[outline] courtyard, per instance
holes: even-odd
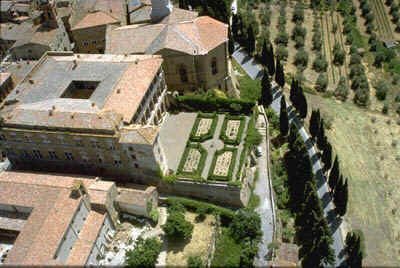
[[[162,142],[165,148],[168,164],[171,170],[181,179],[212,182],[232,182],[239,181],[240,176],[246,155],[248,153],[245,144],[245,139],[250,117],[243,115],[232,115],[228,113],[188,113],[182,112],[178,114],[170,114],[163,126],[160,136]]]

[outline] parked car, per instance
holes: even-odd
[[[257,146],[256,148],[256,152],[255,152],[257,157],[261,157],[262,155],[262,150],[261,146]]]

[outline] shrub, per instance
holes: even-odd
[[[262,234],[261,229],[261,223],[260,216],[255,212],[245,208],[246,209],[239,209],[236,213],[234,217],[230,226],[231,232],[232,237],[237,241],[241,241],[248,237],[251,239],[258,240]]]
[[[233,220],[234,213],[231,209],[225,208],[208,203],[191,199],[180,197],[168,197],[167,202],[169,203],[167,204],[178,202],[185,206],[188,210],[193,211],[195,212],[199,207],[203,207],[206,209],[207,213],[213,213],[217,214],[221,216],[221,220],[223,224],[229,223]]]
[[[194,142],[203,142],[207,140],[212,138],[214,134],[218,122],[218,118],[216,113],[214,112],[213,114],[209,114],[199,113],[196,119],[190,134],[190,140]],[[199,136],[195,136],[200,122],[202,118],[206,118],[211,119],[213,120],[211,124],[211,126],[207,133],[203,134]],[[232,105],[231,103],[231,108],[235,110],[240,110],[241,107],[237,108],[239,107],[234,108],[235,103],[233,103]]]
[[[298,36],[296,37],[295,38],[295,48],[298,48],[296,49],[304,47],[304,43],[305,43],[304,37]]]
[[[315,89],[319,92],[325,92],[328,84],[328,79],[326,73],[320,73],[316,81]]]
[[[354,98],[354,102],[359,105],[364,107],[368,106],[369,102],[369,91],[366,89],[362,88],[358,88],[356,91]]]
[[[313,63],[313,69],[317,72],[321,73],[322,72],[326,72],[327,70],[328,64],[326,60],[325,56],[323,56],[320,52],[317,57],[315,59]]]
[[[231,181],[235,164],[236,157],[237,153],[237,148],[227,147],[225,146],[224,148],[215,152],[214,155],[209,171],[208,178],[208,180],[214,180]],[[231,161],[229,167],[227,176],[214,175],[214,171],[216,166],[218,156],[226,151],[230,151],[232,152],[232,156]]]
[[[295,56],[294,63],[296,66],[301,65],[306,67],[308,64],[308,54],[302,47],[296,54]]]
[[[295,40],[297,36],[298,37],[303,37],[303,39],[305,38],[307,30],[305,29],[307,28],[305,28],[300,25],[296,24],[294,28],[293,27],[292,35],[292,39]]]
[[[185,207],[182,203],[177,200],[173,199],[168,199],[168,208],[167,210],[169,214],[176,213],[184,213],[186,212],[186,208]]]
[[[400,102],[400,92],[395,98],[395,102]]]
[[[184,214],[183,214],[179,212],[175,212],[173,213],[168,215],[167,221],[166,222],[162,227],[163,230],[167,236],[173,239],[179,239],[186,240],[190,238],[192,234],[194,228],[193,224],[185,220]]]
[[[199,268],[203,267],[203,263],[201,257],[199,256],[190,256],[187,261],[187,266],[191,268]]]
[[[197,218],[199,221],[203,221],[205,219],[206,215],[208,212],[208,208],[203,206],[201,206],[196,209],[196,213],[198,214]]]
[[[336,65],[343,65],[345,59],[345,55],[346,55],[344,50],[340,49],[339,50],[335,50],[334,52],[334,56],[333,63]]]
[[[343,101],[346,101],[349,94],[349,89],[346,83],[345,77],[341,76],[337,87],[334,94],[336,97],[337,98]]]
[[[276,38],[275,37],[275,42],[278,46],[280,44],[284,46],[287,46],[289,39],[289,38],[288,34],[284,31],[280,31]]]
[[[286,61],[288,57],[288,49],[284,46],[281,44],[279,44],[277,48],[277,53],[276,51],[277,57],[280,61]]]
[[[387,103],[385,103],[382,109],[382,113],[384,114],[388,114],[389,110],[389,104]]]
[[[154,238],[149,238],[145,240],[141,237],[139,237],[136,243],[134,250],[128,250],[126,253],[126,262],[129,267],[155,267],[158,256],[161,251],[161,243],[158,239]]]
[[[239,145],[241,141],[243,132],[245,127],[246,120],[244,116],[232,116],[228,114],[229,115],[225,115],[224,121],[220,132],[220,139],[226,144],[235,145]],[[230,120],[239,120],[240,122],[240,124],[236,138],[237,139],[230,139],[226,134],[227,127]]]
[[[382,101],[386,99],[386,96],[389,89],[389,86],[386,81],[380,80],[375,87],[376,91],[376,96],[378,100]]]
[[[157,209],[153,209],[152,211],[151,209],[150,215],[149,215],[153,222],[157,224],[158,223],[159,215],[159,211]]]

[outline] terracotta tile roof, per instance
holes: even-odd
[[[92,249],[101,229],[106,216],[106,214],[100,213],[95,211],[91,211],[88,216],[75,244],[71,251],[66,265],[81,265],[86,264],[87,259]]]
[[[0,85],[1,85],[9,79],[11,78],[11,74],[9,73],[0,73]]]
[[[107,35],[108,40],[106,46],[106,53],[115,54],[126,54],[141,53],[154,54],[165,48],[185,53],[191,55],[204,55],[215,48],[228,40],[228,26],[218,21],[207,16],[195,18],[191,21],[172,24],[143,24],[126,26],[113,29],[114,28],[108,28]]]
[[[5,264],[45,265],[54,264],[63,264],[53,259],[53,257],[59,244],[82,198],[74,199],[70,197],[71,189],[78,179],[88,188],[93,185],[93,189],[88,191],[90,196],[92,191],[101,193],[113,186],[113,182],[101,182],[90,179],[77,176],[52,175],[48,174],[20,172],[4,172],[0,174],[0,204],[7,204],[34,208],[23,227],[5,261]],[[85,265],[84,253],[87,259],[90,250],[85,252],[80,244],[84,242],[88,244],[94,241],[99,231],[104,220],[105,215],[91,211],[88,218],[85,223],[79,238],[73,248],[74,264]],[[76,244],[80,249],[75,249]],[[83,262],[76,262],[81,259]]]
[[[151,84],[161,67],[163,60],[161,57],[144,59],[131,64],[126,70],[119,81],[114,88],[114,91],[109,96],[105,104],[103,109],[107,110],[111,110],[122,115],[124,121],[130,123],[130,122]],[[126,103],[130,105],[120,105],[123,103]]]
[[[77,24],[71,29],[72,31],[80,29],[93,27],[103,25],[117,23],[120,21],[112,17],[104,12],[100,11],[97,12],[93,13],[89,13]]]
[[[187,21],[191,21],[198,17],[198,12],[186,10],[178,8],[173,8],[171,13],[160,21],[160,22],[157,23],[168,24],[173,24]]]
[[[32,127],[48,129],[67,129],[71,131],[88,132],[98,131],[108,134],[115,134],[121,126],[123,119],[126,123],[130,123],[133,116],[161,66],[162,62],[161,56],[155,55],[129,55],[75,54],[67,52],[47,52],[35,66],[7,97],[4,105],[0,111],[0,116],[4,117],[4,124],[11,127]],[[88,99],[78,99],[61,97],[73,81],[97,81],[98,85]]]

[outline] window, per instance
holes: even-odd
[[[66,159],[72,161],[74,160],[72,153],[68,152],[65,152]]]
[[[102,156],[98,155],[98,161],[99,163],[103,163],[103,159]]]
[[[57,159],[58,159],[58,158],[55,151],[49,151],[49,152],[50,159],[54,159],[52,160]]]
[[[100,142],[96,141],[91,141],[91,144],[93,148],[100,148]]]
[[[136,160],[136,156],[133,154],[132,153],[131,158],[134,160]]]
[[[215,76],[218,72],[217,65],[217,61],[215,57],[212,59],[211,66],[213,76],[214,74]]]
[[[122,163],[120,159],[114,159],[114,165],[116,166],[120,166]]]
[[[34,158],[38,159],[42,159],[42,154],[41,156],[40,150],[35,149],[31,150],[33,151],[33,154]]]
[[[82,141],[79,139],[77,140],[76,141],[76,146],[82,147],[83,145]]]
[[[88,42],[87,41],[83,41],[83,46],[88,46]]]
[[[185,67],[183,66],[181,66],[179,70],[180,78],[182,83],[184,83],[188,82],[187,72]]]
[[[22,158],[28,159],[32,158],[31,157],[27,151],[26,150],[22,150],[21,152]]]
[[[93,39],[92,44],[97,44],[97,42],[98,41],[94,40]]]
[[[110,143],[109,146],[109,150],[115,150],[115,147],[113,143]]]

